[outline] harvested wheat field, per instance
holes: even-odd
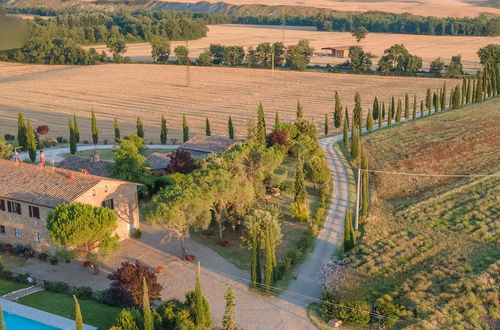
[[[369,33],[366,39],[362,40],[359,45],[376,56],[372,61],[375,69],[379,57],[383,55],[384,50],[397,43],[403,43],[411,53],[423,57],[423,66],[426,70],[433,59],[440,57],[447,63],[452,56],[461,54],[465,72],[475,72],[481,67],[477,55],[478,49],[490,43],[500,43],[500,37],[435,36],[421,35],[397,34]],[[256,45],[262,42],[274,42],[283,40],[283,32],[281,26],[243,25],[210,25],[207,37],[192,41],[188,44],[191,56],[195,58],[212,44],[235,45],[247,47]],[[355,45],[356,41],[349,32],[332,32],[316,31],[315,27],[292,27],[285,28],[284,34],[286,45],[294,44],[303,39],[308,39],[318,54],[322,47],[346,45]],[[127,54],[135,61],[146,61],[151,62],[151,48],[149,43],[128,44]],[[314,56],[310,64],[338,64],[347,60],[328,56]],[[185,42],[172,42],[172,49],[181,44],[185,46]],[[92,46],[100,51],[107,49],[104,45]]]
[[[372,105],[374,95],[387,102],[392,95],[403,97],[405,93],[416,94],[419,100],[424,97],[427,88],[440,88],[444,79],[367,76],[307,72],[277,71],[274,78],[270,70],[210,67],[190,67],[190,86],[186,88],[186,67],[174,65],[130,64],[111,64],[91,66],[62,66],[24,65],[0,62],[0,135],[17,133],[17,113],[22,112],[31,120],[34,126],[45,124],[50,126],[49,137],[68,136],[68,117],[75,112],[79,119],[82,140],[90,140],[89,121],[91,106],[95,111],[99,120],[101,142],[104,138],[111,141],[113,134],[113,118],[119,118],[122,128],[122,135],[135,133],[135,122],[138,115],[144,122],[147,142],[159,140],[160,117],[163,113],[168,120],[169,138],[176,138],[179,142],[182,114],[186,114],[192,134],[204,134],[205,117],[210,118],[213,135],[226,135],[228,114],[232,116],[237,136],[246,137],[246,122],[255,117],[258,104],[263,102],[268,122],[272,123],[276,110],[283,121],[294,119],[297,99],[304,105],[306,117],[312,118],[322,127],[325,113],[332,113],[334,91],[338,90],[345,105],[352,109],[354,92],[360,92],[365,110]],[[448,87],[458,82],[448,80]]]

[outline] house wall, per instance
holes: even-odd
[[[43,251],[49,253],[55,253],[56,249],[49,235],[46,225],[46,221],[48,213],[51,209],[49,208],[38,206],[40,211],[40,219],[29,217],[29,204],[25,203],[21,203],[21,215],[15,213],[11,213],[6,210],[0,210],[0,225],[5,226],[5,233],[0,233],[0,243],[9,243],[15,246],[18,244],[29,246],[38,252]],[[15,232],[16,227],[21,231],[21,238],[16,237]],[[34,238],[36,233],[40,233],[40,243],[37,243]]]
[[[111,180],[103,180],[98,184],[75,200],[77,202],[88,204],[95,206],[102,206],[102,202],[109,199],[113,199],[114,203],[114,209],[117,214],[117,221],[118,227],[116,232],[120,237],[122,239],[128,238],[132,229],[139,228],[139,211],[137,193],[137,188],[135,185],[125,184],[119,181]]]

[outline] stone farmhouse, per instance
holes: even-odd
[[[137,192],[137,184],[88,174],[85,169],[80,172],[57,168],[22,163],[21,161],[0,160],[0,243],[19,244],[32,247],[35,251],[42,251],[53,254],[57,248],[51,240],[46,225],[47,216],[50,210],[63,203],[77,202],[97,206],[104,206],[116,211],[118,226],[116,232],[122,239],[129,237],[132,230],[139,227],[139,212]]]

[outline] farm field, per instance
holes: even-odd
[[[376,56],[372,61],[375,68],[379,58],[383,55],[384,50],[397,43],[403,43],[411,53],[423,58],[423,68],[427,70],[431,61],[440,56],[447,64],[453,56],[461,54],[465,72],[475,72],[481,67],[477,55],[477,50],[491,43],[500,43],[500,37],[435,36],[421,35],[397,34],[369,33],[366,39],[362,40],[359,45]],[[209,25],[209,31],[207,37],[196,40],[189,41],[189,49],[192,58],[197,58],[199,54],[208,48],[210,44],[220,44],[228,46],[235,45],[247,47],[257,45],[262,42],[274,42],[283,40],[283,31],[280,26],[248,25],[224,24],[226,25]],[[302,39],[309,40],[316,53],[320,53],[322,47],[346,45],[355,45],[356,41],[349,32],[332,32],[316,31],[315,27],[291,27],[284,28],[285,44],[295,44]],[[151,62],[151,48],[149,43],[128,44],[128,50],[125,55],[130,56],[135,61],[142,61]],[[336,58],[328,56],[314,56],[310,64],[339,64],[345,62],[346,58]],[[172,42],[172,50],[178,45],[185,45],[185,42]],[[100,52],[107,49],[104,45],[94,46]]]
[[[403,98],[405,93],[416,94],[419,100],[425,97],[426,88],[440,88],[445,79],[369,76],[307,72],[277,71],[274,78],[270,70],[190,66],[190,87],[186,87],[186,67],[174,65],[112,64],[89,66],[56,66],[0,63],[0,131],[1,136],[7,133],[17,135],[17,114],[22,111],[32,122],[34,126],[45,124],[51,129],[47,137],[68,136],[68,117],[74,113],[78,116],[82,140],[90,140],[90,109],[95,109],[100,128],[100,139],[113,140],[113,118],[119,118],[123,135],[134,134],[137,115],[141,117],[145,130],[146,143],[159,141],[160,119],[164,113],[169,129],[169,143],[181,142],[182,113],[187,116],[191,135],[205,134],[205,116],[211,120],[212,135],[227,135],[227,119],[231,114],[237,137],[245,137],[248,118],[255,118],[259,102],[263,102],[268,122],[272,123],[277,110],[282,120],[295,120],[297,99],[303,104],[306,118],[313,118],[320,128],[324,121],[324,113],[333,113],[335,89],[339,91],[343,104],[352,110],[354,94],[357,90],[362,95],[362,104],[365,111],[371,107],[375,96],[388,103],[392,95]],[[453,86],[459,81],[447,80],[448,86]]]
[[[401,313],[385,310],[391,317],[406,319],[419,328],[451,328],[464,327],[479,328],[495,322],[495,305],[498,300],[498,275],[500,270],[499,221],[499,177],[447,178],[414,177],[383,174],[371,174],[371,209],[361,242],[344,259],[346,266],[337,273],[335,287],[345,301],[360,300],[372,303],[385,295],[384,301],[401,306]],[[376,170],[440,174],[497,173],[500,168],[499,141],[494,132],[499,131],[499,98],[482,103],[437,115],[433,117],[376,132],[363,138],[363,145],[370,155],[370,168]]]

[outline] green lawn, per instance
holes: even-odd
[[[30,286],[27,284],[14,282],[1,279],[0,280],[0,295],[4,295],[11,292]]]
[[[21,304],[65,317],[69,319],[74,319],[74,302],[72,296],[65,294],[56,293],[45,291],[42,291],[20,298],[17,302]],[[105,305],[92,300],[81,300],[79,301],[84,323],[98,327],[98,329],[108,329],[113,326],[116,318],[121,308]]]
[[[100,159],[105,160],[111,160],[115,159],[113,154],[112,149],[99,149],[99,151]],[[146,157],[153,153],[157,152],[162,153],[169,153],[174,149],[145,149],[146,151]],[[85,150],[81,151],[77,151],[74,156],[85,157],[90,157],[90,153],[94,151],[95,150]],[[66,154],[65,157],[67,157],[71,155],[72,154]]]
[[[0,255],[4,269],[5,270],[10,270],[14,268],[22,266],[26,264],[26,262],[25,258],[12,255],[4,253],[0,254]]]

